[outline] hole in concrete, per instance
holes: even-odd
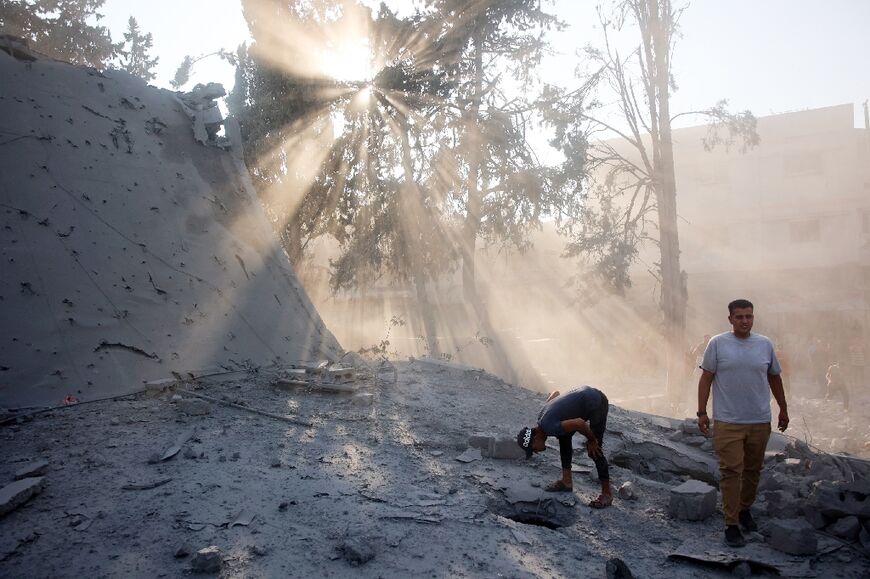
[[[521,513],[516,513],[516,514],[506,517],[512,520],[520,523],[544,527],[551,529],[555,529],[559,528],[563,525],[559,522],[544,516]]]

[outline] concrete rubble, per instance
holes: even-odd
[[[670,492],[669,512],[671,516],[679,520],[696,521],[704,521],[713,514],[716,508],[717,496],[717,489],[701,481],[690,480],[674,488]]]
[[[803,519],[786,519],[772,522],[770,526],[770,545],[775,549],[794,555],[810,555],[816,553],[818,546],[818,541],[815,529]]]

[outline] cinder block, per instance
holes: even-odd
[[[698,521],[705,520],[715,512],[717,492],[715,488],[701,481],[695,480],[689,480],[675,488],[671,489],[670,497],[669,512],[671,516],[679,520]]]
[[[771,547],[783,552],[795,555],[810,555],[816,553],[818,546],[816,532],[809,523],[800,519],[787,519],[771,522],[770,527],[771,534],[770,543]]]

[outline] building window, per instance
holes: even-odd
[[[790,238],[792,242],[808,242],[819,241],[820,237],[820,224],[818,219],[803,221],[789,223],[790,229]]]

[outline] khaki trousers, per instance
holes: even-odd
[[[714,427],[714,448],[720,463],[720,487],[726,526],[738,524],[739,511],[749,509],[755,500],[766,447],[771,431],[770,423],[754,424],[738,424],[716,421]]]

